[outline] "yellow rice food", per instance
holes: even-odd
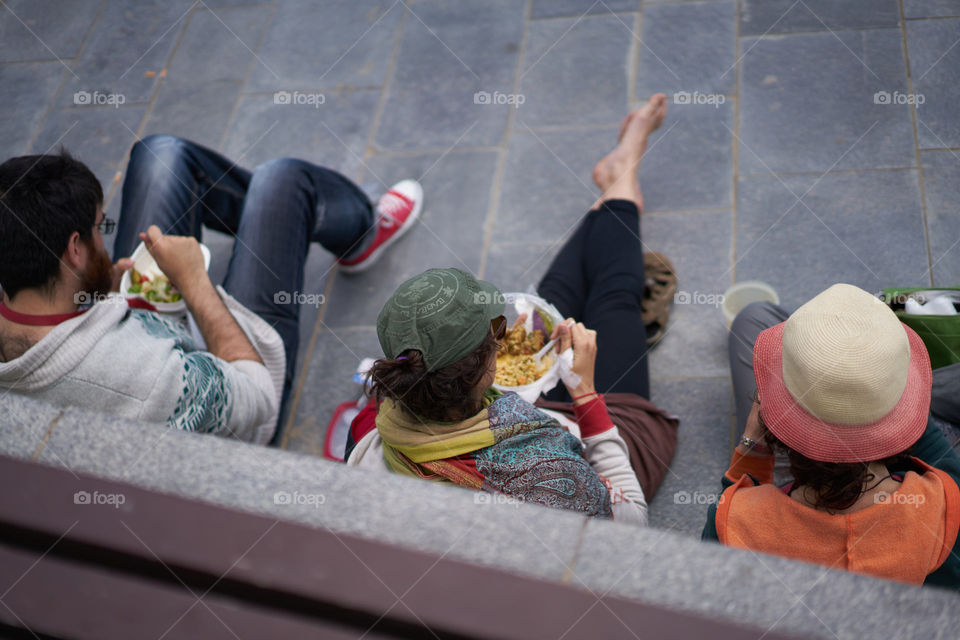
[[[532,356],[545,345],[545,337],[542,331],[536,329],[528,335],[522,326],[516,326],[507,333],[497,358],[497,368],[495,378],[495,383],[502,386],[513,387],[530,384],[545,374],[553,364],[552,356],[543,356],[539,368]]]

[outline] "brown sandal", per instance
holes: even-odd
[[[653,346],[663,337],[669,316],[670,310],[677,288],[677,277],[672,263],[662,254],[655,252],[647,252],[643,254],[646,284],[642,303],[642,320],[645,326],[648,346]]]

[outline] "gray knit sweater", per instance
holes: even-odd
[[[279,334],[218,287],[218,292],[264,362],[243,361],[227,362],[203,350],[180,323],[153,312],[129,308],[122,297],[114,295],[93,305],[86,313],[60,324],[19,358],[0,364],[0,391],[28,395],[59,406],[85,408],[139,421],[164,423],[177,429],[222,435],[265,444],[275,431],[286,359]]]

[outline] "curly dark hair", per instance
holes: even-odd
[[[407,350],[400,355],[404,360],[383,358],[376,361],[367,374],[369,393],[379,401],[388,398],[393,399],[409,414],[433,421],[458,421],[468,418],[480,410],[480,398],[477,387],[487,373],[498,348],[498,342],[492,333],[488,333],[479,346],[466,356],[454,363],[429,373],[419,350]]]
[[[796,486],[809,487],[815,496],[814,508],[824,510],[830,513],[840,512],[854,505],[864,492],[864,486],[868,483],[881,480],[869,472],[869,463],[878,462],[889,468],[903,468],[912,466],[909,460],[909,450],[877,461],[868,461],[849,463],[835,463],[818,461],[808,458],[780,441],[767,427],[758,410],[758,422],[765,431],[764,441],[773,450],[785,453],[789,459],[790,469]]]

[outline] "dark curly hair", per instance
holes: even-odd
[[[780,441],[767,427],[758,410],[758,422],[765,431],[764,440],[771,449],[787,454],[790,466],[790,470],[796,486],[809,487],[815,496],[814,507],[832,513],[842,511],[854,505],[863,493],[865,484],[881,480],[870,473],[868,465],[872,462],[878,462],[890,468],[902,468],[911,467],[908,450],[881,460],[849,463],[839,463],[823,462],[807,458]]]
[[[497,339],[489,332],[480,345],[469,354],[456,362],[433,372],[428,372],[419,350],[407,350],[400,355],[404,360],[383,358],[376,361],[367,374],[369,393],[379,401],[388,398],[393,399],[409,414],[433,421],[460,421],[477,413],[480,408],[477,387],[487,373],[498,348]]]

